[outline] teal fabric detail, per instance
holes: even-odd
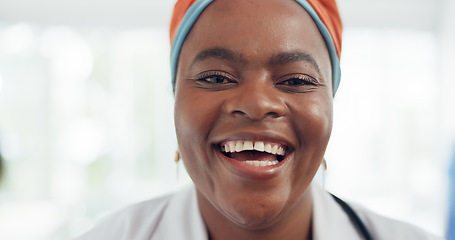
[[[335,95],[340,83],[341,76],[341,72],[340,63],[336,50],[333,40],[327,28],[321,20],[316,12],[313,8],[307,1],[303,0],[294,0],[298,3],[306,10],[313,19],[321,34],[325,42],[329,52],[330,60],[331,58],[332,73],[333,95]]]
[[[171,53],[171,77],[172,82],[173,90],[175,90],[175,85],[177,70],[179,56],[184,42],[191,29],[198,18],[208,5],[214,1],[212,0],[199,0],[190,7],[187,11],[178,29],[172,46]]]
[[[177,70],[179,56],[184,42],[188,34],[200,15],[208,5],[212,3],[215,0],[199,0],[190,7],[185,15],[174,39],[174,42],[171,51],[171,77],[173,89],[175,89],[175,85]],[[331,61],[332,71],[333,94],[334,96],[340,84],[341,72],[340,63],[333,40],[327,28],[321,20],[311,5],[305,0],[294,0],[298,3],[307,11],[314,21],[320,32],[325,42],[328,49]]]

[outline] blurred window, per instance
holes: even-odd
[[[62,26],[45,26],[26,24],[2,24],[0,29],[0,148],[5,160],[6,170],[0,190],[0,239],[63,239],[76,236],[88,229],[102,216],[125,205],[169,192],[190,181],[181,165],[179,177],[173,158],[177,147],[173,125],[173,96],[170,82],[169,63],[169,46],[167,30],[163,28],[135,29],[84,28]],[[335,100],[334,130],[327,152],[328,169],[326,185],[328,189],[386,215],[412,222],[442,236],[444,226],[445,202],[444,159],[440,156],[437,139],[444,130],[439,128],[440,105],[437,61],[438,55],[437,42],[430,32],[358,29],[345,32],[341,85]]]

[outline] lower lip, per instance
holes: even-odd
[[[237,175],[244,178],[256,180],[260,180],[262,181],[274,178],[281,174],[288,161],[287,160],[291,154],[287,154],[286,158],[280,162],[274,165],[259,167],[250,165],[241,161],[236,160],[231,158],[229,158],[222,153],[216,149],[217,154],[219,155],[221,159],[226,160],[223,162],[228,162],[227,166],[229,170],[233,172]]]

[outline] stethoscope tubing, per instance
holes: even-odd
[[[342,208],[348,216],[351,221],[353,225],[360,234],[364,239],[365,240],[372,240],[374,239],[363,222],[353,209],[345,202],[339,198],[332,194],[331,194],[335,200]]]

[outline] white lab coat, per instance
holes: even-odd
[[[176,193],[130,206],[113,215],[77,240],[194,240],[208,240],[206,229],[199,211],[194,186],[190,186]],[[351,240],[362,239],[347,215],[333,197],[316,184],[312,184],[311,190],[313,197],[313,240]],[[375,239],[380,240],[425,240],[442,239],[433,236],[414,226],[378,215],[357,205],[350,204]]]

